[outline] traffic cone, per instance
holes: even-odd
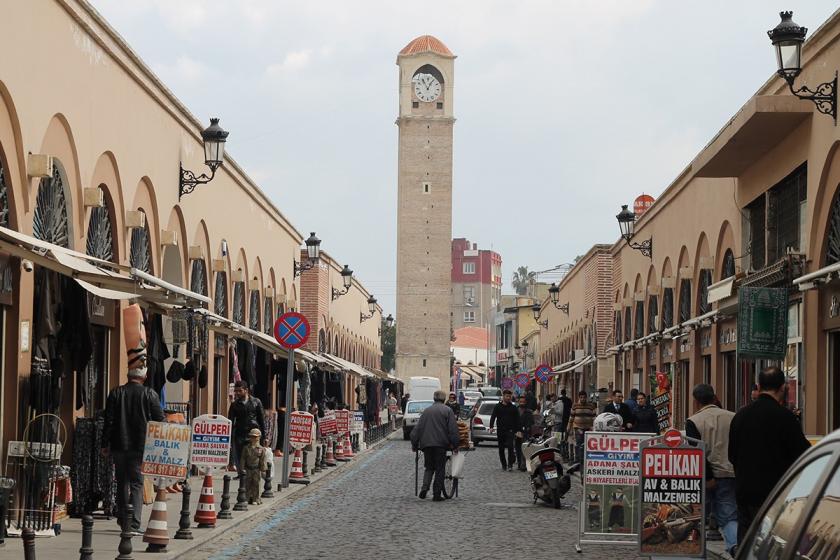
[[[327,438],[326,442],[325,463],[326,467],[333,467],[338,466],[334,455],[333,448],[333,443],[331,438]]]
[[[205,476],[197,509],[193,521],[197,523],[199,528],[215,528],[216,524],[216,516],[212,475],[208,474]]]
[[[353,453],[352,444],[351,438],[349,433],[346,433],[344,440],[344,446],[345,458],[349,460],[350,459],[354,458],[355,454]]]
[[[289,481],[290,483],[303,484],[308,484],[310,481],[303,470],[303,466],[302,453],[301,449],[295,449],[293,459]]]
[[[167,492],[165,488],[159,487],[157,491],[155,500],[152,506],[151,514],[142,541],[148,543],[146,552],[163,553],[167,552],[167,546],[169,542],[167,515]]]
[[[335,460],[342,462],[347,462],[349,459],[346,458],[343,447],[343,440],[341,436],[336,439]]]

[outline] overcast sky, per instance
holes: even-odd
[[[814,31],[837,7],[829,0],[676,1],[672,0],[423,0],[320,1],[314,0],[92,0],[95,6],[181,100],[202,120],[218,115],[231,134],[226,148],[301,232],[317,231],[324,249],[351,267],[389,313],[395,310],[397,135],[397,52],[416,36],[432,33],[456,54],[453,236],[467,238],[502,255],[506,293],[510,291],[511,272],[521,264],[538,271],[569,261],[595,243],[611,243],[619,236],[615,213],[644,191],[657,197],[706,143],[776,69],[766,30],[776,26],[780,9],[793,9],[795,21]]]

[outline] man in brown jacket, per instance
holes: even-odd
[[[588,396],[586,392],[582,390],[578,392],[578,401],[573,405],[569,419],[567,430],[570,435],[575,437],[576,445],[576,461],[583,462],[583,454],[584,436],[585,432],[592,430],[594,420],[597,415],[597,410],[596,405],[588,402]]]

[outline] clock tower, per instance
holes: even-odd
[[[399,128],[398,181],[397,298],[396,373],[403,381],[413,376],[431,376],[440,378],[442,390],[448,390],[450,377],[452,193],[453,103],[454,63],[455,55],[437,38],[426,34],[411,41],[398,55],[399,79],[399,115],[396,122]]]

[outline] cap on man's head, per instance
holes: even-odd
[[[257,438],[261,437],[261,432],[258,428],[254,428],[249,431],[249,437],[257,437]]]

